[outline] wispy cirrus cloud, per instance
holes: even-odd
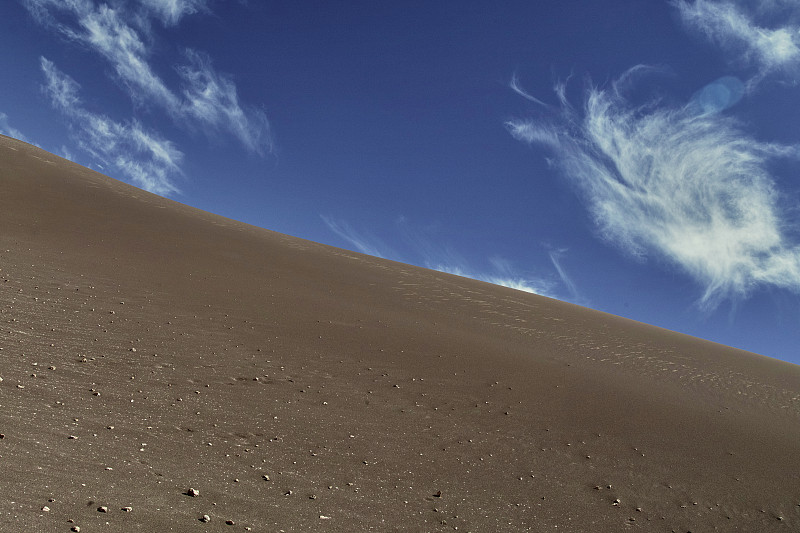
[[[181,174],[179,165],[184,155],[172,143],[145,129],[139,122],[120,123],[104,115],[89,111],[84,107],[79,95],[80,87],[77,82],[62,72],[49,60],[42,57],[39,62],[46,81],[43,89],[51,104],[68,118],[73,137],[80,148],[90,154],[102,168],[113,166],[135,184],[154,193],[164,195],[179,192],[173,180]]]
[[[33,144],[21,131],[11,126],[8,117],[4,112],[0,112],[0,134],[2,134],[28,143]]]
[[[207,2],[186,0],[142,0],[137,4],[115,4],[97,3],[93,0],[23,0],[24,4],[37,21],[58,33],[67,40],[78,44],[103,58],[113,68],[116,79],[136,103],[159,107],[167,112],[178,125],[189,129],[228,133],[234,136],[250,151],[263,154],[272,150],[272,140],[268,121],[264,112],[256,108],[241,105],[238,99],[237,88],[231,78],[217,72],[208,56],[190,49],[185,50],[186,63],[175,66],[183,83],[178,89],[171,88],[157,73],[152,64],[153,42],[156,38],[148,23],[151,17],[156,17],[166,25],[176,25],[182,17],[206,9]]]
[[[404,239],[411,247],[418,260],[410,261],[404,258],[377,238],[371,235],[367,236],[354,229],[346,222],[322,215],[323,220],[330,230],[358,251],[365,254],[418,265],[445,273],[461,276],[511,288],[522,291],[560,299],[557,282],[543,278],[519,273],[509,261],[499,257],[489,258],[491,269],[480,271],[471,268],[465,259],[448,247],[435,244],[429,239],[409,230],[404,216],[398,222]],[[569,288],[571,294],[578,295],[573,284]],[[559,268],[559,276],[566,276],[563,270]]]
[[[376,238],[372,236],[366,237],[351,227],[347,222],[327,216],[321,215],[323,221],[329,229],[352,246],[359,252],[369,255],[382,258],[387,258],[387,256],[396,256],[392,251],[387,251],[387,247]]]
[[[582,109],[575,109],[566,99],[563,85],[556,86],[559,107],[539,106],[541,112],[536,119],[519,119],[506,122],[510,133],[519,140],[547,148],[553,155],[553,163],[560,172],[579,187],[603,237],[633,256],[643,258],[649,255],[664,257],[685,271],[705,288],[699,302],[711,309],[723,299],[745,297],[758,286],[770,286],[800,291],[800,246],[783,232],[787,221],[770,167],[778,158],[799,158],[799,148],[759,141],[747,134],[735,119],[721,112],[729,100],[712,101],[711,105],[699,107],[696,99],[683,107],[670,106],[656,101],[636,107],[624,95],[648,69],[637,66],[607,88],[588,87]]]
[[[543,278],[520,274],[510,261],[496,256],[489,259],[489,261],[493,268],[489,273],[471,274],[467,271],[466,276],[472,278],[530,293],[537,294],[553,298],[558,298],[556,284],[549,280]]]
[[[800,27],[797,23],[800,12],[800,4],[794,1],[774,0],[745,4],[728,0],[696,0],[692,2],[684,0],[678,0],[673,2],[686,26],[701,33],[726,52],[733,55],[738,63],[754,67],[759,71],[755,81],[770,73],[781,72],[791,75],[795,80],[800,71]]]
[[[178,67],[178,71],[184,82],[182,112],[192,117],[200,123],[210,125],[218,130],[226,130],[238,138],[241,143],[253,152],[260,153],[271,149],[270,126],[265,114],[257,109],[243,107],[239,104],[236,86],[231,79],[215,71],[208,55],[188,49],[186,55],[190,64]]]
[[[147,9],[151,11],[154,16],[158,17],[165,26],[169,26],[177,24],[182,17],[207,10],[208,0],[140,0],[142,5]]]

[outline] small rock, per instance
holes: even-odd
[[[205,523],[209,522],[211,519],[209,515],[205,514],[199,518],[199,521]]]
[[[185,494],[192,497],[196,497],[200,495],[200,491],[197,489],[193,488],[189,488]]]
[[[226,523],[228,525],[235,525],[235,522],[232,520],[226,520],[225,524]]]
[[[106,506],[101,506],[97,508],[97,511],[101,513],[108,513],[108,507]]]
[[[82,529],[78,526],[73,526],[71,529],[72,532],[79,533],[81,530]]]
[[[323,515],[319,515],[319,519],[326,520],[328,520],[332,518],[329,516]]]
[[[50,512],[50,508],[48,506],[44,506],[40,509],[44,512]]]
[[[130,512],[132,511],[132,507],[128,506],[124,507],[123,507],[120,509],[124,512]]]
[[[270,481],[270,479],[269,475],[265,474],[263,476],[262,474],[262,479],[266,481]]]

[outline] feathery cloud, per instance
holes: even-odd
[[[566,99],[563,84],[556,87],[560,108],[546,108],[552,116],[536,119],[508,121],[507,128],[517,140],[546,147],[554,154],[553,164],[580,188],[603,237],[637,258],[655,253],[679,266],[705,288],[699,303],[710,308],[726,298],[746,297],[757,286],[772,286],[800,292],[800,247],[783,233],[786,222],[770,166],[777,158],[798,158],[798,148],[759,141],[746,134],[736,120],[720,112],[698,112],[697,106],[671,107],[655,102],[642,106],[634,106],[624,98],[625,91],[647,68],[635,67],[607,89],[587,88],[583,110],[575,110]]]
[[[772,72],[783,72],[795,76],[800,72],[800,27],[790,21],[800,15],[800,6],[797,2],[777,1],[759,3],[761,8],[755,6],[749,11],[728,0],[697,0],[693,2],[678,0],[674,3],[684,23],[690,28],[700,32],[726,52],[734,54],[738,62],[755,67],[760,71],[755,81]],[[780,23],[774,23],[775,15],[779,13],[783,15]]]
[[[328,227],[332,231],[351,245],[358,251],[364,254],[382,258],[386,257],[385,253],[382,249],[386,247],[382,244],[377,244],[377,239],[373,237],[366,238],[354,229],[345,221],[337,220],[327,216],[321,215],[322,220]]]
[[[487,273],[474,271],[461,256],[449,248],[435,245],[426,238],[408,230],[406,219],[402,216],[398,222],[406,240],[421,260],[413,263],[441,272],[478,280],[552,298],[558,298],[556,284],[543,278],[519,274],[509,261],[495,256],[489,260],[493,268]],[[404,262],[409,262],[372,235],[367,237],[352,228],[348,223],[325,216],[321,216],[328,228],[360,252],[369,255]],[[572,285],[570,291],[576,291]]]
[[[227,77],[219,74],[212,67],[210,58],[206,55],[192,50],[187,50],[186,54],[189,60],[189,65],[179,67],[178,71],[185,83],[183,91],[184,101],[182,110],[201,123],[210,125],[219,130],[227,130],[239,139],[242,144],[252,151],[262,154],[265,149],[270,151],[271,145],[269,123],[264,113],[260,110],[243,108],[239,103],[235,84]]]
[[[28,143],[33,144],[21,131],[11,126],[9,122],[8,117],[4,112],[0,112],[0,134],[2,134]]]
[[[234,136],[250,151],[260,154],[271,151],[272,145],[269,123],[264,113],[257,109],[243,106],[239,103],[236,85],[230,78],[215,71],[210,59],[204,54],[191,50],[186,50],[187,64],[176,66],[184,85],[177,90],[170,88],[154,69],[151,62],[152,46],[155,36],[147,23],[148,16],[159,17],[165,25],[177,24],[182,16],[205,9],[206,2],[186,0],[143,0],[144,12],[134,10],[133,6],[122,4],[97,4],[92,0],[22,0],[36,20],[46,27],[53,29],[69,41],[76,43],[99,55],[112,66],[117,80],[127,91],[130,97],[138,103],[156,106],[166,111],[179,126],[194,130],[226,132]]]
[[[207,0],[140,0],[143,6],[157,16],[165,26],[169,26],[177,24],[183,16],[193,14],[206,9],[207,4]]]
[[[103,168],[112,165],[137,186],[158,194],[165,195],[179,192],[173,180],[181,174],[179,165],[184,155],[169,141],[161,138],[156,134],[148,131],[138,122],[122,123],[113,120],[106,116],[89,111],[83,107],[79,95],[80,87],[77,82],[59,70],[52,61],[42,57],[39,63],[46,79],[43,89],[51,104],[66,116],[72,129],[72,136],[80,148],[91,155]]]

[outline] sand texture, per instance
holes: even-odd
[[[562,302],[301,240],[220,217],[141,191],[26,144],[0,136],[0,532],[393,531],[741,532],[800,532],[800,367]]]

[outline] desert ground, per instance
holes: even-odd
[[[24,143],[0,135],[0,532],[392,531],[741,532],[800,532],[800,367],[555,300],[310,242],[213,215],[139,190]]]

